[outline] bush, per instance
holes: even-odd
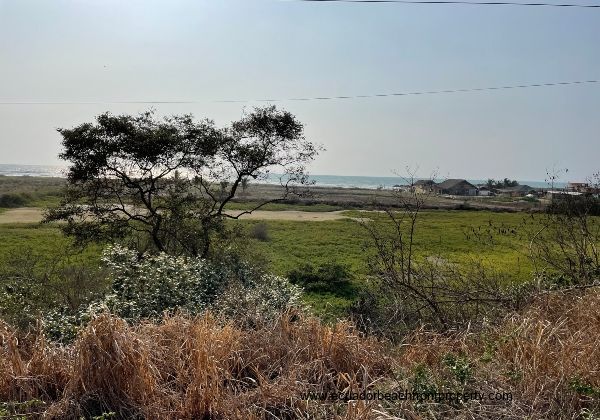
[[[252,227],[251,233],[251,237],[257,239],[257,240],[265,242],[269,240],[268,229],[267,224],[263,222],[256,224]]]
[[[104,299],[104,304],[114,313],[128,320],[153,319],[160,318],[165,310],[180,309],[193,314],[203,311],[214,299],[227,282],[228,273],[220,267],[213,266],[204,259],[171,256],[164,253],[140,259],[135,251],[118,246],[110,246],[104,253],[103,260],[113,275],[112,291]]]
[[[244,329],[234,325],[224,325],[209,314],[201,317],[167,316],[159,322],[131,325],[118,318],[104,314],[93,319],[72,344],[60,346],[46,340],[38,333],[26,339],[7,325],[0,323],[0,400],[9,402],[28,418],[78,419],[106,415],[112,412],[118,419],[243,419],[342,418],[345,411],[350,413],[347,419],[357,419],[348,403],[337,404],[309,399],[304,394],[325,392],[338,393],[347,390],[373,389],[381,377],[390,370],[391,359],[386,355],[384,346],[371,338],[363,338],[348,322],[325,327],[317,319],[301,315],[292,323],[287,316],[264,328]],[[45,403],[41,409],[22,404],[38,398]]]
[[[334,262],[329,262],[319,266],[315,266],[310,264],[305,264],[289,272],[288,277],[291,283],[301,286],[308,292],[323,293],[331,293],[336,295],[347,296],[353,294],[351,282],[352,276],[347,266],[342,265]]]
[[[39,330],[25,334],[0,321],[0,418],[92,418],[113,413],[116,418],[184,418],[271,419],[275,418],[356,419],[387,418],[530,419],[597,419],[600,412],[600,347],[597,342],[600,331],[598,312],[600,297],[599,288],[541,293],[525,309],[482,331],[469,330],[440,333],[418,329],[403,338],[401,345],[396,347],[361,334],[346,321],[327,326],[317,319],[300,314],[294,320],[285,315],[272,324],[250,329],[220,322],[209,314],[201,317],[169,316],[155,323],[147,322],[131,325],[121,319],[105,314],[94,318],[80,333],[73,343],[61,346],[46,340]],[[320,400],[318,396],[363,392],[406,395],[399,400]],[[483,399],[461,398],[472,393],[484,395]]]
[[[287,311],[301,307],[302,288],[292,284],[284,278],[272,275],[263,275],[243,284],[239,282],[232,282],[228,288],[216,301],[214,307],[215,312],[222,314],[227,318],[237,321],[240,325],[255,326],[271,323]]]
[[[111,273],[112,283],[110,290],[104,297],[84,306],[76,313],[53,309],[45,317],[45,330],[50,337],[56,340],[69,342],[74,338],[78,329],[100,312],[108,311],[130,322],[136,323],[142,320],[159,320],[167,313],[181,312],[191,315],[201,314],[210,309],[226,318],[240,320],[246,324],[256,324],[260,321],[269,321],[281,315],[284,311],[299,305],[301,290],[283,278],[266,274],[243,261],[228,259],[218,262],[194,257],[172,256],[164,253],[140,259],[135,251],[119,246],[111,246],[105,250],[102,259]]]
[[[29,200],[25,195],[21,194],[8,193],[0,195],[0,208],[13,208],[22,207],[27,204]]]
[[[59,307],[62,314],[74,315],[81,307],[104,295],[107,289],[106,274],[104,270],[92,267],[80,250],[69,247],[45,251],[37,251],[29,247],[21,247],[6,256],[0,265],[0,317],[19,328],[26,329],[35,324],[39,317]]]
[[[522,307],[530,300],[536,285],[532,282],[517,283],[477,260],[462,261],[460,265],[446,261],[440,257],[430,257],[413,261],[409,276],[404,277],[397,267],[387,265],[389,261],[380,261],[379,270],[370,278],[368,287],[362,288],[359,296],[350,311],[353,319],[362,330],[396,340],[400,339],[410,331],[423,327],[431,330],[444,331],[468,329],[481,329],[501,321],[506,314]]]
[[[572,285],[589,285],[600,280],[600,232],[600,200],[592,197],[578,196],[566,196],[555,200],[542,215],[532,215],[533,223],[529,223],[525,220],[522,227],[530,240],[530,256],[535,264],[538,277],[548,275],[557,279],[557,284]]]

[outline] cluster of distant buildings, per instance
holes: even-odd
[[[440,195],[463,196],[496,196],[519,197],[542,198],[554,198],[558,195],[596,195],[600,194],[600,189],[592,186],[586,183],[569,183],[566,188],[536,188],[526,185],[518,185],[507,187],[497,188],[493,188],[486,184],[473,185],[473,184],[464,179],[448,179],[441,182],[436,182],[433,180],[419,180],[408,186],[404,186],[418,193],[423,193]]]

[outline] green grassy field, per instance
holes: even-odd
[[[317,264],[333,261],[350,266],[356,274],[365,274],[365,246],[367,242],[367,233],[359,222],[349,219],[344,220],[315,222],[275,221],[239,221],[251,227],[257,223],[266,223],[269,241],[256,241],[256,245],[268,258],[275,272],[282,275],[306,261]],[[440,256],[452,261],[458,261],[475,256],[499,265],[516,276],[529,276],[531,267],[524,257],[517,249],[523,245],[518,238],[495,237],[495,245],[483,244],[470,234],[471,228],[487,227],[491,221],[494,225],[517,226],[523,221],[524,214],[462,211],[432,211],[423,212],[418,223],[415,239],[417,255],[425,255]],[[383,217],[377,213],[347,212],[348,216],[378,218]]]
[[[363,285],[367,276],[368,238],[364,227],[357,221],[350,219],[313,222],[271,220],[267,221],[241,220],[231,223],[239,223],[250,232],[256,223],[265,223],[268,240],[251,239],[250,244],[258,254],[264,256],[270,269],[277,274],[284,275],[306,263],[317,265],[328,263],[337,263],[347,266],[353,275],[353,289],[334,294],[308,294],[305,299],[317,312],[325,317],[341,315],[351,303],[355,291]],[[493,246],[476,241],[470,233],[472,228],[489,226],[490,221],[497,226],[517,226],[523,219],[524,215],[515,213],[497,213],[481,211],[427,211],[420,216],[415,239],[416,254],[420,256],[436,256],[452,262],[462,262],[476,257],[513,279],[525,280],[531,277],[532,268],[524,252],[524,245],[521,240],[500,235],[496,237]],[[0,228],[0,263],[12,253],[30,249],[37,252],[52,254],[69,245],[70,241],[62,235],[56,226],[35,224],[2,224]],[[85,251],[82,257],[89,260],[91,264],[97,263],[101,247],[94,247]],[[352,217],[383,218],[381,213],[350,212],[344,213]]]
[[[483,227],[484,231],[490,225],[507,227],[518,226],[525,216],[522,214],[467,211],[430,211],[422,214],[418,224],[415,239],[416,255],[423,257],[431,256],[440,257],[451,262],[462,263],[475,259],[503,274],[508,280],[523,281],[530,279],[532,274],[532,266],[526,255],[526,251],[523,240],[509,235],[495,235],[493,245],[486,241],[478,240],[472,233],[472,229]],[[267,227],[268,241],[255,241],[256,246],[261,254],[265,255],[273,271],[281,275],[285,275],[294,269],[306,263],[317,265],[331,262],[348,266],[354,275],[354,291],[363,286],[368,275],[367,260],[370,256],[367,232],[359,222],[349,219],[344,220],[316,222],[275,221],[241,221],[250,231],[253,225],[263,222]],[[351,305],[354,296],[345,292],[341,294],[308,294],[305,300],[321,315],[328,318],[340,315]],[[347,212],[349,216],[379,218],[384,217],[379,213]]]
[[[48,256],[48,257],[64,255],[65,251],[72,243],[71,239],[65,237],[59,229],[54,225],[16,223],[14,224],[0,224],[0,265],[4,263],[9,256],[25,252],[30,252]],[[99,257],[101,252],[101,247],[94,245],[83,250],[80,254],[80,258],[92,265],[100,263]]]

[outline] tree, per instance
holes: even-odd
[[[223,229],[224,218],[235,218],[253,211],[269,202],[283,200],[291,194],[302,194],[307,181],[306,166],[318,153],[318,148],[303,137],[303,126],[291,113],[270,107],[256,108],[228,127],[219,129],[208,119],[196,123],[190,114],[157,119],[152,111],[135,116],[103,114],[96,118],[96,124],[86,123],[71,129],[58,129],[63,138],[61,158],[71,163],[68,173],[68,184],[61,205],[47,213],[45,221],[65,221],[62,230],[82,243],[89,241],[111,241],[124,238],[136,239],[142,252],[151,247],[158,251],[206,257],[209,253],[212,234]],[[265,179],[272,170],[281,173],[281,195],[276,198],[262,201],[253,208],[236,215],[225,213],[225,206],[234,198],[244,178]]]
[[[504,178],[503,180],[497,181],[493,179],[489,178],[486,182],[487,187],[491,189],[498,188],[503,188],[514,187],[519,185],[518,181],[514,180],[510,180],[509,178]]]

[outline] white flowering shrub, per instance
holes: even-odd
[[[238,282],[232,282],[226,290],[215,301],[213,309],[228,318],[246,325],[257,325],[275,320],[284,312],[292,308],[301,308],[301,302],[302,288],[292,284],[285,278],[273,275],[262,275],[244,283]]]
[[[172,256],[164,253],[139,259],[136,251],[115,245],[107,248],[103,254],[102,261],[111,274],[112,285],[110,291],[104,297],[84,306],[76,313],[60,310],[49,311],[44,318],[45,330],[49,337],[55,340],[66,342],[73,340],[80,326],[85,324],[100,312],[108,311],[132,322],[144,319],[158,319],[167,311],[181,311],[193,315],[201,313],[209,309],[227,318],[242,321],[246,325],[275,319],[288,308],[300,306],[301,288],[290,283],[284,278],[262,273],[251,266],[234,258],[219,262],[213,262],[198,258]]]
[[[202,259],[169,255],[164,253],[139,260],[135,251],[118,246],[110,246],[105,252],[102,259],[113,275],[112,291],[104,299],[104,303],[110,311],[128,320],[150,319],[161,317],[165,311],[178,309],[193,314],[204,311],[215,299],[227,283],[231,275],[230,270]]]

